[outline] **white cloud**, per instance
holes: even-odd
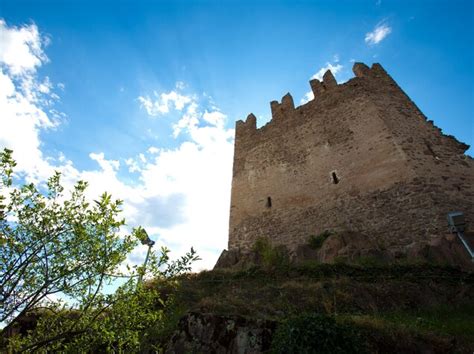
[[[150,154],[156,154],[160,151],[159,148],[152,146],[147,150]]]
[[[334,64],[334,65],[328,62],[325,66],[319,69],[310,79],[317,79],[322,82],[323,76],[327,70],[330,70],[335,77],[339,72],[340,72],[343,67],[341,64]]]
[[[206,110],[203,115],[203,119],[207,122],[217,127],[223,127],[225,119],[226,119],[226,115],[218,111],[209,112]]]
[[[53,91],[53,86],[48,77],[38,78],[37,70],[48,60],[43,48],[45,41],[34,24],[19,27],[7,26],[6,21],[0,20],[0,128],[0,148],[8,147],[14,151],[14,156],[18,164],[18,170],[27,173],[27,181],[36,181],[41,180],[50,175],[53,170],[49,160],[43,156],[41,149],[40,133],[45,130],[54,128],[59,124],[62,114],[56,111],[52,107],[59,98]]]
[[[135,158],[126,159],[125,164],[138,173],[140,183],[134,186],[126,185],[118,176],[119,161],[106,160],[103,153],[90,154],[99,165],[101,170],[93,171],[82,171],[79,177],[90,182],[90,196],[96,196],[106,190],[116,198],[124,199],[124,216],[130,226],[143,225],[153,239],[158,239],[158,245],[165,245],[170,248],[175,256],[183,254],[192,246],[196,249],[203,260],[195,264],[195,270],[212,268],[222,250],[227,246],[234,131],[230,129],[208,123],[204,120],[204,113],[219,116],[213,112],[201,111],[197,102],[193,102],[192,110],[198,123],[189,125],[183,125],[181,133],[186,133],[190,138],[174,149],[153,149],[153,155],[138,154]],[[136,249],[129,260],[137,264],[143,261],[146,249]]]
[[[304,104],[314,99],[314,93],[311,91],[309,91],[305,93],[305,94],[301,100],[300,99],[300,104]]]
[[[29,72],[33,72],[38,67],[48,60],[47,56],[45,55],[42,47],[45,42],[40,35],[37,27],[35,24],[19,27],[8,27],[5,21],[0,18],[0,61],[3,65],[7,66],[12,75],[23,75]]]
[[[154,92],[154,99],[150,98],[150,96],[139,96],[138,99],[142,107],[147,111],[148,115],[152,116],[156,116],[160,114],[164,114],[169,113],[170,109],[174,107],[175,110],[180,111],[184,108],[184,106],[192,101],[192,96],[183,95],[176,91],[172,90],[171,92],[158,94],[157,92]],[[185,86],[181,83],[176,85],[177,89],[181,89]]]
[[[166,227],[162,223],[167,220],[153,219],[152,223],[143,225],[149,229],[155,229],[165,243],[181,253],[193,246],[197,249],[204,261],[199,267],[212,267],[215,262],[220,251],[226,247],[228,234],[228,220],[230,201],[230,191],[232,168],[233,144],[233,131],[212,127],[192,128],[191,140],[183,143],[178,148],[161,152],[142,172],[141,177],[148,200],[152,196],[158,196],[162,199],[169,198],[174,195],[183,197],[177,199],[179,205],[169,205],[171,214],[180,214],[180,221]],[[135,215],[139,217],[151,211],[143,210]]]
[[[226,115],[211,104],[211,110],[202,109],[200,100],[193,94],[190,101],[184,104],[182,117],[173,126],[173,135],[185,134],[188,138],[176,149],[148,149],[149,155],[146,163],[139,155],[133,160],[141,164],[140,177],[141,183],[140,192],[134,191],[135,195],[141,195],[141,202],[133,205],[136,211],[128,217],[131,221],[143,224],[149,231],[159,233],[161,241],[179,253],[185,252],[191,245],[196,248],[203,259],[197,268],[209,268],[213,266],[220,252],[227,245],[233,151],[234,130],[225,128]],[[170,210],[166,211],[159,211],[165,207]]]
[[[107,173],[111,173],[116,171],[119,169],[120,165],[119,161],[115,160],[106,160],[103,152],[99,153],[90,153],[89,156],[91,159],[96,161],[102,169],[103,171]]]
[[[196,102],[191,102],[186,109],[186,113],[182,117],[177,123],[173,125],[173,135],[175,138],[180,134],[182,130],[191,130],[196,127],[199,121],[199,114],[197,111],[198,106]]]
[[[141,167],[140,169],[138,162],[136,161],[132,158],[129,158],[125,160],[125,164],[128,166],[128,170],[130,173],[139,172],[141,171]]]
[[[384,23],[379,23],[374,29],[372,32],[367,32],[365,38],[365,42],[370,45],[374,45],[379,43],[391,33],[392,29],[391,27]]]
[[[335,77],[337,78],[337,74],[343,69],[343,65],[339,64],[338,65],[339,58],[337,54],[336,54],[333,59],[334,59],[334,64],[327,62],[325,66],[320,68],[310,79],[311,80],[316,79],[322,82],[323,78],[323,77],[327,70],[330,70]],[[300,99],[300,104],[304,104],[308,102],[313,99],[314,99],[314,95],[312,91],[308,91],[308,93],[307,91],[301,100]]]
[[[182,90],[186,87],[185,83],[181,81],[176,82],[176,85],[175,85],[177,89]]]
[[[89,182],[88,197],[96,199],[105,191],[124,201],[123,212],[129,227],[140,225],[146,228],[151,237],[158,240],[158,245],[165,245],[173,251],[172,256],[179,256],[193,245],[204,260],[196,265],[195,269],[212,267],[221,251],[227,245],[234,130],[225,128],[226,115],[212,105],[205,106],[196,95],[185,95],[180,91],[187,85],[178,82],[174,91],[154,94],[153,100],[146,96],[138,98],[140,103],[150,115],[166,114],[172,109],[183,114],[173,126],[175,136],[182,134],[184,141],[179,146],[170,149],[162,146],[152,146],[135,156],[116,160],[108,159],[105,152],[90,152],[89,157],[97,163],[97,169],[80,170],[61,152],[56,159],[43,155],[42,131],[55,128],[61,122],[56,119],[63,115],[51,108],[59,97],[55,98],[54,88],[65,89],[64,84],[53,84],[49,78],[40,78],[37,69],[48,60],[43,52],[44,43],[35,25],[17,27],[8,27],[3,20],[0,24],[8,36],[0,36],[0,141],[0,148],[6,147],[13,148],[19,171],[26,174],[27,180],[34,182],[43,182],[56,170],[62,171],[64,187],[69,188],[79,179]],[[120,171],[125,168],[139,176],[132,184],[123,180]],[[142,262],[147,249],[137,248],[130,257],[131,262]],[[14,61],[15,53],[19,55],[19,61]]]

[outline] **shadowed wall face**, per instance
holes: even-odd
[[[266,236],[275,244],[283,244],[292,249],[307,242],[308,237],[328,229],[360,231],[371,238],[380,238],[386,246],[396,247],[446,232],[445,214],[452,209],[463,210],[468,220],[474,220],[473,160],[463,154],[467,147],[452,137],[443,135],[417,108],[379,64],[374,64],[371,68],[357,62],[353,69],[356,77],[341,85],[337,84],[330,70],[325,74],[322,83],[315,79],[310,82],[315,99],[295,109],[291,94],[285,95],[280,102],[271,101],[272,121],[260,129],[256,129],[256,117],[251,113],[245,122],[237,121],[234,160],[230,218],[229,249],[250,249],[258,237]]]

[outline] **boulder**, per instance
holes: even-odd
[[[207,313],[190,312],[181,319],[176,330],[166,344],[164,352],[168,354],[181,353],[217,353],[250,354],[268,351],[270,348],[272,337],[276,327],[276,322],[268,320],[254,319],[248,319],[241,316],[223,316]]]
[[[239,261],[241,257],[240,256],[240,250],[236,249],[232,250],[223,250],[216,263],[214,267],[214,269],[220,269],[231,268],[236,265]]]

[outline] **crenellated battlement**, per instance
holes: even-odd
[[[370,68],[366,65],[362,63],[354,63],[353,70],[355,77],[343,84],[338,84],[334,76],[330,70],[326,71],[321,82],[317,79],[313,79],[309,82],[314,98],[303,106],[307,104],[317,104],[321,99],[331,100],[331,96],[340,88],[353,90],[354,81],[358,81],[359,85],[363,86],[364,82],[368,86],[373,85],[373,80],[394,82],[392,78],[385,71],[380,64],[376,63]],[[272,117],[270,121],[267,125],[278,124],[277,122],[282,122],[294,116],[296,110],[302,106],[295,107],[294,100],[289,92],[282,97],[281,102],[275,100],[270,102],[271,113]],[[257,130],[255,114],[250,113],[245,121],[239,120],[236,123],[236,135],[242,138],[244,136],[253,136]]]
[[[379,63],[370,66],[357,62],[353,66],[354,77],[339,85],[329,69],[320,80],[313,79],[309,83],[315,98],[297,108],[290,93],[285,94],[280,101],[270,102],[272,119],[265,125],[257,129],[257,119],[254,114],[249,114],[245,121],[239,120],[236,125],[229,235],[229,249],[250,250],[258,237],[268,237],[273,244],[283,245],[294,251],[306,243],[310,235],[316,235],[326,230],[346,230],[359,232],[368,238],[362,243],[341,249],[339,256],[346,256],[349,249],[356,255],[362,248],[374,241],[402,254],[411,252],[408,246],[443,234],[446,225],[445,216],[449,210],[462,210],[469,221],[474,223],[474,160],[463,155],[468,146],[441,132],[418,108]]]
[[[292,114],[295,109],[295,107],[293,99],[290,93],[288,93],[282,97],[281,103],[277,102],[279,101],[274,101],[270,102],[271,109],[272,115],[272,119],[278,119],[282,118],[286,115],[288,114]]]

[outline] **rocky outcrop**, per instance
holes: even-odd
[[[250,320],[240,316],[222,316],[211,314],[192,312],[181,318],[177,329],[165,346],[165,353],[169,354],[180,353],[222,353],[243,354],[260,353],[269,350],[273,333],[276,327],[276,323],[272,321],[255,319]]]
[[[178,328],[164,347],[164,353],[170,354],[193,353],[232,354],[250,354],[265,353],[270,351],[271,343],[278,324],[274,321],[250,319],[238,316],[225,316],[207,313],[191,312],[180,320]],[[404,330],[391,328],[390,330],[373,326],[369,323],[354,324],[354,328],[364,340],[367,352],[372,353],[452,353],[471,352],[472,346],[467,342],[458,342],[454,336],[439,336],[432,333],[414,333]]]
[[[387,247],[380,241],[381,237],[370,237],[364,234],[352,231],[334,233],[327,237],[319,248],[315,249],[309,244],[302,244],[293,249],[288,251],[292,263],[298,263],[310,260],[322,263],[332,263],[339,262],[361,264],[425,263],[456,266],[468,271],[474,271],[474,265],[468,253],[456,235],[448,234],[429,237],[425,240],[414,241],[405,246],[393,247]],[[223,250],[216,264],[214,269],[244,269],[250,266],[263,264],[259,255],[255,250],[244,252],[239,249]],[[474,242],[474,233],[466,233],[465,238],[473,248]]]
[[[235,250],[223,250],[216,263],[214,267],[214,269],[220,269],[231,268],[235,266],[239,261],[241,257],[241,252],[237,249],[233,249]]]

